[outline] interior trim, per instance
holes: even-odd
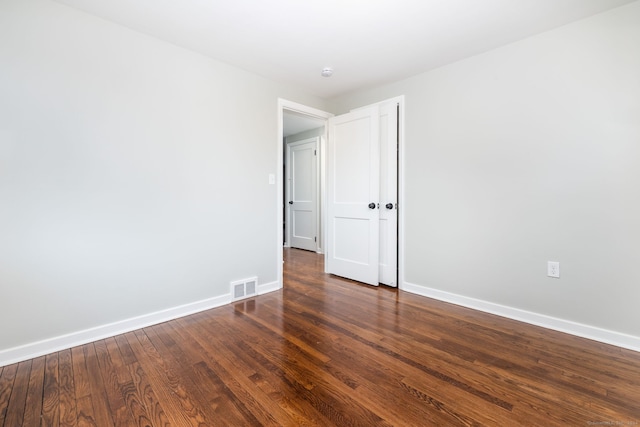
[[[400,289],[408,292],[480,311],[553,330],[635,351],[640,352],[640,337],[630,335],[597,327],[566,320],[507,306],[426,287],[406,282],[405,281]]]
[[[224,295],[190,303],[123,320],[51,338],[0,351],[0,367],[16,363],[70,348],[140,329],[186,316],[210,309],[226,305],[232,303],[232,297],[230,293]],[[258,293],[263,294],[276,290],[281,287],[279,281],[258,285]]]

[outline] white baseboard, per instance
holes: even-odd
[[[0,367],[114,336],[228,304],[232,302],[231,294],[220,296],[179,306],[140,316],[16,347],[0,351]],[[523,310],[425,287],[405,282],[400,288],[408,292],[531,324],[640,352],[640,337],[633,336]],[[282,289],[280,281],[275,281],[257,286],[259,295]]]
[[[231,294],[224,295],[171,308],[84,330],[0,351],[0,367],[16,363],[37,357],[110,337],[193,314],[206,310],[222,306],[232,302]],[[258,286],[258,294],[263,294],[277,290],[281,288],[280,282],[276,281]]]
[[[230,294],[220,296],[147,314],[88,329],[12,348],[0,351],[0,366],[4,366],[92,342],[125,333],[142,328],[172,320],[209,309],[221,306],[230,303],[232,298]]]
[[[260,295],[271,292],[276,291],[282,288],[282,286],[280,281],[275,281],[269,283],[258,285],[258,295]]]
[[[640,352],[640,337],[630,335],[579,323],[519,309],[459,295],[410,283],[404,282],[400,289],[408,292],[469,308],[534,325],[561,332]]]

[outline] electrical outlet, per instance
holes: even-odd
[[[559,262],[549,261],[548,260],[548,265],[547,274],[549,277],[558,278],[560,277],[560,266]]]

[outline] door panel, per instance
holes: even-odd
[[[369,220],[357,218],[340,218],[338,217],[334,219],[334,230],[335,252],[334,257],[338,260],[363,265],[369,264],[369,248],[359,243],[369,240]]]
[[[374,106],[329,119],[329,128],[327,178],[327,272],[373,285],[378,285],[379,267],[379,161],[379,108]],[[371,202],[373,208],[368,207]]]
[[[397,212],[398,142],[398,104],[394,102],[380,106],[380,246],[379,282],[389,286],[397,286],[397,231],[398,223]],[[392,208],[386,208],[390,202]]]
[[[288,152],[288,162],[287,160],[289,191],[289,220],[290,236],[289,243],[291,247],[315,251],[317,247],[317,201],[318,197],[317,180],[317,138],[306,140],[289,144],[287,148]]]

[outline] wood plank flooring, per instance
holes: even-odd
[[[284,290],[82,346],[0,368],[0,425],[8,427],[27,426],[302,426],[321,425],[358,426],[483,426],[640,426],[640,353],[559,333],[383,287],[373,288],[323,274],[322,256],[294,249],[286,251]]]

